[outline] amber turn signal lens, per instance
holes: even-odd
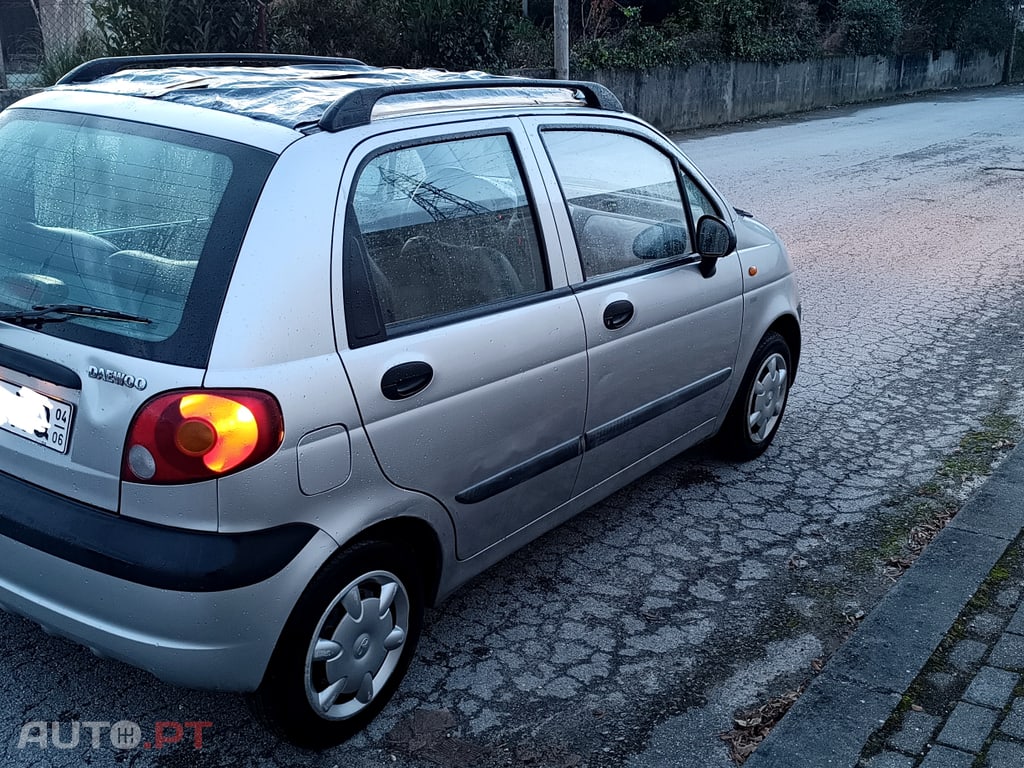
[[[748,270],[748,274],[752,277],[757,275],[758,273],[758,268],[755,266],[751,266]]]
[[[186,420],[181,427],[194,423],[207,426],[212,443],[198,455],[202,455],[204,464],[214,472],[220,473],[230,470],[245,461],[253,451],[259,438],[259,429],[252,411],[243,404],[233,399],[209,394],[192,394],[181,398],[179,409],[181,414]]]
[[[175,437],[176,446],[184,453],[191,456],[202,456],[209,452],[216,444],[217,434],[214,427],[204,420],[198,419],[189,419],[181,424],[178,428]]]

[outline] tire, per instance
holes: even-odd
[[[333,557],[316,575],[298,602],[281,635],[260,688],[249,699],[255,713],[274,730],[298,746],[317,750],[340,744],[361,730],[378,714],[396,690],[413,657],[422,626],[424,589],[412,554],[388,542],[372,541],[357,544]]]
[[[716,438],[718,448],[723,457],[736,461],[749,461],[763,454],[772,442],[782,421],[792,380],[792,358],[788,344],[780,334],[770,331],[761,340],[755,350],[723,425]]]

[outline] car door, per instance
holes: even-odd
[[[549,170],[570,276],[584,318],[589,362],[589,391],[585,430],[585,454],[574,494],[581,493],[671,443],[681,450],[714,432],[736,361],[742,316],[742,282],[737,254],[718,260],[715,270],[703,270],[693,242],[694,221],[706,213],[716,214],[713,196],[688,175],[681,159],[655,135],[624,121],[617,127],[585,120],[566,125],[538,118],[527,122]]]
[[[536,160],[517,149],[523,141],[522,127],[489,120],[454,136],[450,128],[394,133],[361,144],[346,168],[338,224],[343,233],[336,247],[342,266],[344,318],[338,340],[369,439],[384,473],[395,485],[429,494],[446,506],[455,522],[459,558],[472,556],[569,500],[580,462],[587,375],[584,331],[578,305],[569,289],[549,207],[535,205],[526,179],[537,174]]]

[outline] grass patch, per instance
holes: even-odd
[[[993,463],[997,458],[1015,445],[1016,439],[1020,436],[1021,428],[1017,418],[1009,414],[997,412],[986,417],[983,421],[980,429],[970,432],[962,438],[958,447],[943,463],[937,473],[939,478],[961,483],[989,474]]]
[[[985,417],[979,428],[968,433],[961,439],[957,448],[943,460],[934,476],[894,501],[891,506],[896,508],[884,537],[876,549],[876,562],[881,561],[884,574],[894,580],[905,572],[925,548],[960,509],[963,490],[969,484],[991,473],[993,464],[1015,446],[1022,433],[1020,421],[1015,416],[999,411]]]

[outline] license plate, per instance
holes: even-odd
[[[61,453],[66,453],[69,446],[74,406],[44,395],[29,387],[19,385],[0,379],[0,429],[25,438]]]

